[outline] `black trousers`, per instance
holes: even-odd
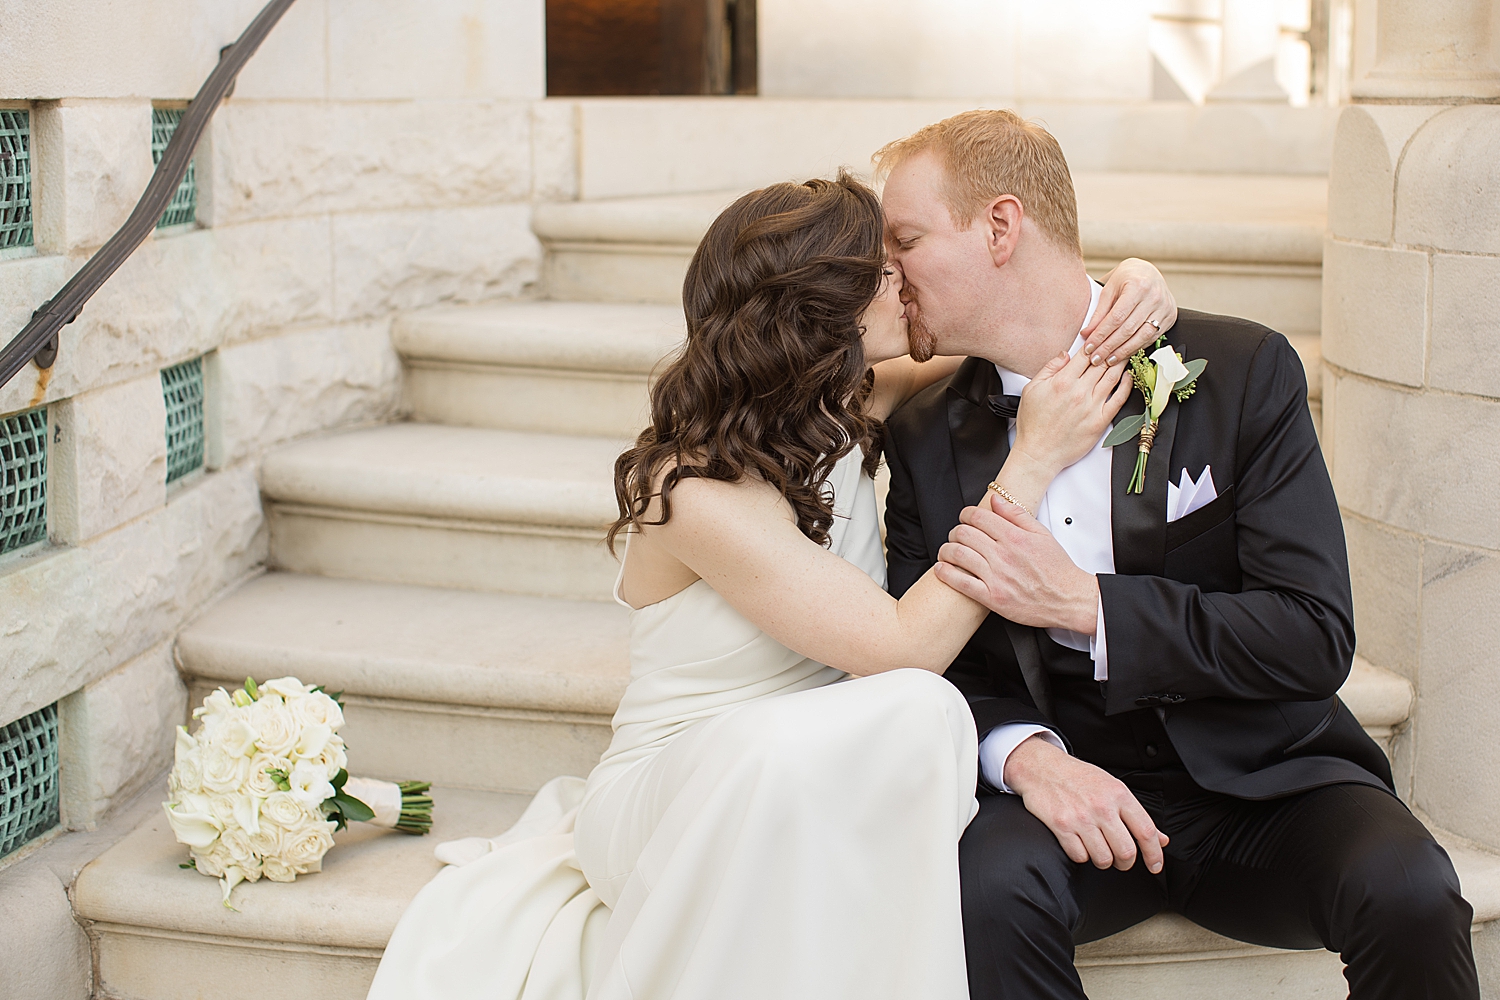
[[[1249,943],[1290,949],[1326,948],[1341,955],[1353,1000],[1479,1000],[1471,940],[1472,907],[1460,896],[1458,880],[1447,854],[1397,798],[1377,788],[1353,784],[1334,785],[1272,801],[1244,801],[1204,791],[1180,773],[1125,779],[1171,842],[1162,874],[1152,876],[1140,862],[1126,872],[1070,862],[1051,832],[1013,795],[981,795],[979,812],[960,841],[963,922],[972,1000],[1076,1000],[1085,996],[1073,962],[1075,944],[1098,940],[1170,908],[1209,930]]]

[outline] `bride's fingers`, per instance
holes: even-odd
[[[1126,359],[1136,352],[1152,343],[1167,327],[1163,320],[1170,311],[1152,296],[1135,303],[1129,314],[1109,336],[1103,339],[1098,348],[1093,351],[1091,357],[1096,363],[1116,364]]]
[[[1052,377],[1064,368],[1070,360],[1066,352],[1059,352],[1059,354],[1048,361],[1033,381],[1041,381]]]
[[[1115,387],[1104,408],[1104,412],[1112,420],[1129,398],[1134,385],[1134,378],[1122,377]]]

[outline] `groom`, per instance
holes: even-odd
[[[891,256],[902,268],[914,356],[968,355],[956,374],[919,395],[889,420],[885,445],[892,477],[887,516],[890,591],[898,597],[929,568],[993,612],[946,675],[969,697],[981,740],[980,810],[960,844],[966,951],[973,998],[1082,998],[1073,946],[1118,932],[1167,908],[1235,939],[1282,948],[1327,948],[1342,955],[1353,1000],[1478,1000],[1468,907],[1446,853],[1394,795],[1388,761],[1337,696],[1355,648],[1349,577],[1340,516],[1306,404],[1303,366],[1283,336],[1251,322],[1183,310],[1168,339],[1186,361],[1208,361],[1190,396],[1170,401],[1160,416],[1140,493],[1129,489],[1139,441],[1097,449],[1058,476],[1034,516],[987,489],[1014,439],[1014,398],[1051,356],[1078,347],[1099,293],[1084,271],[1070,173],[1055,138],[1006,111],[972,111],[925,128],[877,153]],[[1143,410],[1135,391],[1115,424]]]

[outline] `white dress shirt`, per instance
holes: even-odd
[[[1092,574],[1114,573],[1111,510],[1112,450],[1097,445],[1080,460],[1059,473],[1040,502],[1035,517],[1047,528],[1078,567]],[[996,727],[984,737],[979,750],[981,770],[988,783],[1005,793],[1012,791],[1003,779],[1005,762],[1013,750],[1032,735],[1041,735],[1063,750],[1062,741],[1050,730],[1038,725],[1017,723]],[[1048,635],[1059,644],[1089,653],[1095,664],[1095,680],[1104,681],[1109,677],[1102,599],[1097,610],[1096,633],[1092,637],[1060,628],[1048,628]],[[996,365],[1005,394],[1019,395],[1030,379]],[[1082,326],[1086,327],[1098,305],[1102,286],[1091,280],[1091,301]],[[1080,332],[1069,351],[1070,357],[1082,348],[1084,341]],[[1013,447],[1016,437],[1016,421],[1009,420],[1009,441]],[[1107,428],[1099,443],[1109,434]]]

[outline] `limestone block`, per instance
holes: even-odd
[[[1433,258],[1432,299],[1432,326],[1429,349],[1428,378],[1433,387],[1500,398],[1500,357],[1494,349],[1497,327],[1500,322],[1500,257],[1435,254]]]
[[[0,926],[5,927],[5,966],[0,978],[7,1000],[88,1000],[92,995],[92,965],[89,942],[83,930],[74,919],[65,886],[53,872],[41,864],[23,863],[0,873]]]
[[[576,102],[553,99],[534,103],[531,108],[532,174],[532,197],[545,200],[570,200],[578,197],[579,183],[579,166],[578,107]]]
[[[1331,232],[1337,237],[1383,243],[1391,241],[1396,171],[1403,151],[1412,135],[1443,108],[1435,106],[1355,105],[1345,107],[1338,120],[1329,179],[1328,221]]]
[[[7,342],[25,326],[33,311],[57,291],[76,268],[76,262],[62,256],[35,256],[0,261],[0,340]],[[0,414],[8,414],[58,397],[48,391],[58,371],[70,368],[70,360],[65,353],[60,355],[53,368],[44,372],[29,364],[8,383],[0,388]],[[71,330],[64,328],[63,345],[74,344]]]
[[[1500,618],[1494,611],[1500,600],[1500,557],[1494,553],[1428,542],[1424,558],[1422,600],[1422,673],[1418,699],[1419,727],[1414,779],[1414,802],[1430,814],[1438,825],[1493,849],[1500,848],[1500,784],[1492,779],[1500,770],[1500,742],[1494,738],[1500,727],[1500,673],[1494,652],[1500,648]]]
[[[1151,6],[1142,0],[1119,0],[1104,5],[1088,0],[1055,0],[1045,4],[1027,3],[1017,4],[1016,88],[1018,97],[1043,97],[1056,100],[1143,101],[1151,98],[1150,54],[1148,40]],[[965,17],[953,18],[960,37],[970,37]],[[908,25],[898,18],[890,22],[892,30],[904,33]],[[991,40],[982,39],[987,48]]]
[[[5,58],[0,60],[0,99],[142,97],[160,100],[191,99],[218,61],[220,48],[233,42],[265,4],[260,0],[135,0],[104,4],[89,0],[49,0],[45,3],[7,3],[4,8]]]
[[[238,101],[262,99],[326,99],[328,86],[327,57],[327,0],[298,0],[288,10],[239,74],[230,101],[220,108],[215,117],[221,116]]]
[[[1500,481],[1500,450],[1487,444],[1500,439],[1500,403],[1469,397],[1404,391],[1388,384],[1347,377],[1338,384],[1334,486],[1344,509],[1404,530],[1465,545],[1500,549],[1500,520],[1495,517],[1494,484]]]
[[[55,407],[54,431],[49,454],[49,519],[53,540],[68,544],[78,544],[159,507],[166,501],[166,414],[160,375],[154,374],[75,397]]]
[[[34,115],[36,245],[44,252],[69,252],[101,246],[129,216],[155,169],[151,155],[151,106],[149,100],[67,100],[37,105]]]
[[[1410,680],[1416,680],[1419,660],[1419,637],[1421,578],[1421,540],[1418,536],[1349,513],[1343,518],[1349,559],[1359,655]]]
[[[64,820],[72,829],[90,829],[118,803],[127,802],[172,766],[175,727],[188,719],[187,690],[173,663],[170,641],[165,641],[104,677],[62,700],[60,707],[60,758]]]
[[[1442,111],[1414,136],[1402,161],[1396,192],[1394,237],[1396,242],[1474,253],[1500,253],[1500,108],[1492,105],[1467,105]]]
[[[107,674],[122,663],[169,638],[204,604],[266,559],[267,542],[253,470],[242,466],[203,478],[176,493],[164,508],[75,548],[46,548],[0,563],[0,640],[4,645],[6,670],[0,672],[0,703],[17,716],[39,709]]]
[[[330,95],[333,99],[405,99],[468,97],[503,97],[540,98],[545,94],[544,0],[507,0],[501,3],[478,0],[431,0],[417,5],[404,0],[327,0]]]
[[[218,112],[212,130],[211,225],[274,217],[399,208],[485,204],[526,199],[531,191],[530,108],[527,102],[490,100],[315,103],[233,101]]]
[[[1377,378],[1414,386],[1423,385],[1428,292],[1428,256],[1420,252],[1350,243],[1331,238],[1325,244],[1323,280],[1322,349],[1324,358],[1334,365]]]
[[[227,347],[209,356],[205,376],[209,407],[209,468],[220,468],[252,455],[274,443],[330,427],[388,419],[394,412],[399,398],[401,367],[390,341],[388,321],[373,321],[351,325],[305,329]]]
[[[357,214],[333,217],[334,265],[338,277],[334,312],[341,321],[376,316],[395,310],[416,309],[446,301],[465,302],[519,295],[536,282],[542,255],[540,245],[530,229],[530,206],[519,204],[469,208]]]

